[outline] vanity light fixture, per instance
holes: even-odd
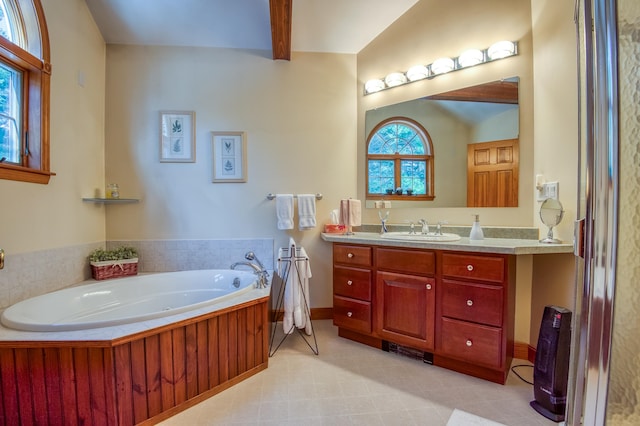
[[[369,94],[370,93],[374,93],[384,89],[385,87],[385,82],[379,79],[373,79],[368,81],[367,81],[365,85],[365,93]]]
[[[490,46],[487,51],[487,55],[490,60],[496,60],[515,55],[516,53],[516,46],[514,42],[508,41],[499,41]]]
[[[385,84],[389,87],[393,87],[406,83],[407,81],[406,75],[400,72],[395,72],[387,75],[384,80]]]
[[[406,74],[407,78],[411,81],[415,81],[423,79],[428,77],[429,75],[429,68],[423,65],[418,65],[410,68],[409,69]]]
[[[517,42],[504,40],[492,44],[489,48],[483,49],[469,49],[464,51],[457,57],[451,58],[445,57],[437,59],[433,63],[426,65],[417,65],[410,68],[405,73],[399,72],[394,72],[389,74],[383,79],[376,79],[368,80],[365,84],[364,94],[366,95],[383,90],[421,80],[428,78],[432,78],[438,75],[474,66],[517,55],[518,53],[518,46]]]
[[[443,74],[451,71],[455,69],[455,64],[454,60],[450,58],[444,57],[445,58],[440,58],[434,61],[431,65],[431,70],[435,76],[436,75]]]
[[[478,49],[469,49],[459,54],[458,61],[459,67],[464,68],[472,66],[477,65],[485,61],[484,56],[484,52]]]

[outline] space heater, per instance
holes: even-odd
[[[534,400],[529,403],[538,413],[555,422],[564,421],[566,404],[569,364],[571,329],[571,311],[561,307],[553,306],[546,306],[543,313],[536,352],[534,371]]]

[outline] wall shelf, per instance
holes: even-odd
[[[138,203],[140,199],[126,198],[117,198],[119,199],[111,198],[82,198],[82,202],[89,202],[105,204],[119,204]]]

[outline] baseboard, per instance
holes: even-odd
[[[522,342],[514,342],[514,358],[520,359],[527,360],[532,363],[535,361],[536,349],[526,343]]]
[[[310,312],[312,320],[320,320],[333,319],[333,308],[311,308],[311,312]],[[276,311],[271,309],[269,313],[269,317],[273,323],[274,317],[278,321],[282,321],[283,315],[283,311],[281,310]]]

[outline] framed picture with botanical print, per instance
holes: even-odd
[[[247,182],[247,163],[246,140],[244,132],[212,132],[213,140],[213,182]]]
[[[195,162],[195,112],[191,111],[160,111],[161,132],[160,149],[160,162]]]

